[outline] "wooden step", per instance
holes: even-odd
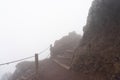
[[[59,62],[58,60],[54,59],[51,60],[53,61],[59,65],[60,66],[68,70],[70,69],[70,66],[68,66]]]
[[[71,59],[73,57],[67,57],[58,55],[57,58],[62,58]]]

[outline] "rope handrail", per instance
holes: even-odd
[[[35,57],[36,56],[28,56],[30,57],[26,57],[18,60],[10,61],[12,62],[1,63],[0,66],[5,65],[11,64],[14,63],[25,60]],[[49,49],[49,47],[47,48],[42,51],[37,54],[40,55]]]

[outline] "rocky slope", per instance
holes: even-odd
[[[39,62],[39,72],[38,77],[40,78],[37,80],[105,80],[99,75],[94,74],[89,75],[85,74],[79,74],[75,72],[68,70],[67,70],[64,68],[55,63],[53,60],[49,59],[46,59]],[[35,73],[35,69],[34,65],[35,66],[34,62],[21,62],[21,64],[20,62],[18,66],[17,64],[17,68],[14,74],[13,75],[11,80],[36,80],[35,75],[36,77]],[[93,77],[96,76],[96,78]]]
[[[79,79],[75,73],[73,72],[68,71],[61,67],[50,59],[46,59],[39,62],[39,73],[38,77],[39,75],[39,80],[71,80],[76,79],[74,80],[79,80]],[[35,73],[36,75],[35,70],[35,66],[34,62],[30,62],[26,61],[28,62],[22,62],[20,63],[16,66],[17,68],[15,72],[12,77],[12,80],[36,80],[35,77],[36,77]]]
[[[94,0],[92,4],[92,7],[90,8],[88,17],[86,26],[84,28],[84,34],[78,48],[77,48],[75,52],[75,56],[74,60],[72,64],[72,68],[74,71],[86,73],[94,73],[103,74],[103,75],[108,77],[108,79],[106,80],[111,80],[114,76],[114,79],[119,80],[120,80],[120,75],[119,77],[120,71],[120,0]]]
[[[16,65],[16,69],[12,76],[12,80],[26,80],[27,79],[32,80],[34,78],[35,74],[35,63],[31,61],[23,61],[25,62],[21,62]]]
[[[120,80],[120,1],[118,0],[94,0],[91,8],[90,9],[88,17],[86,26],[84,28],[84,34],[81,41],[80,42],[79,46],[75,49],[74,47],[66,48],[67,47],[62,44],[68,45],[67,46],[73,44],[67,41],[64,43],[64,38],[62,38],[63,42],[57,40],[53,48],[51,45],[51,51],[52,51],[51,55],[55,55],[62,54],[65,52],[61,52],[71,49],[75,50],[75,55],[72,63],[72,67],[71,69],[76,72],[68,71],[64,70],[56,64],[49,59],[41,62],[39,63],[41,67],[39,69],[40,74],[39,72],[40,79],[45,80],[89,80]],[[24,67],[25,68],[18,68],[18,72],[17,69],[14,75],[15,75],[13,80],[27,80],[29,79],[34,80],[35,73],[34,66],[30,65],[29,64],[33,64],[31,63],[27,64],[29,65]],[[69,38],[65,39],[68,40],[72,40]],[[23,76],[28,76],[27,79]],[[17,77],[16,73],[17,74],[19,75]],[[26,74],[31,73],[28,75]],[[24,69],[28,68],[27,69],[27,70]],[[77,39],[73,40],[74,41]],[[57,44],[60,43],[59,45]],[[60,50],[58,49],[61,48]]]
[[[79,43],[81,38],[81,35],[80,35],[73,31],[74,32],[70,32],[67,36],[65,36],[60,39],[55,41],[54,46],[51,46],[51,50],[50,48],[51,52],[51,55],[52,57],[58,55],[64,55],[65,52],[73,52],[75,50]]]
[[[52,60],[54,57],[54,59],[62,62],[63,63],[71,64],[71,60],[72,56],[71,53],[73,54],[74,49],[77,47],[79,42],[80,42],[81,36],[77,34],[74,32],[70,32],[68,35],[63,37],[59,40],[55,41],[53,48],[51,45],[51,55],[52,59],[50,57],[50,59],[46,59],[41,61],[39,61],[39,79],[42,80],[79,80],[79,74],[78,76],[75,72],[69,71],[65,69],[58,64],[56,63]],[[34,62],[26,61],[24,62],[22,62],[16,65],[16,69],[12,77],[12,80],[35,80],[35,64]],[[68,52],[68,54],[67,55],[63,54],[65,53]],[[59,58],[56,56],[61,55],[63,56],[58,56],[60,57]],[[68,59],[68,57],[69,57],[71,58]],[[62,57],[62,59],[60,58]],[[66,58],[67,57],[67,60]]]

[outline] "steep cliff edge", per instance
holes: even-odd
[[[75,57],[73,61],[72,68],[74,70],[78,72],[89,73],[101,73],[106,75],[109,76],[113,75],[118,74],[120,73],[120,1],[118,0],[94,0],[92,4],[92,7],[90,8],[88,17],[86,26],[84,28],[84,34],[79,46],[76,50],[75,53]]]

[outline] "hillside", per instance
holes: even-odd
[[[51,57],[48,59],[44,59],[46,60],[39,61],[39,80],[79,80],[79,74],[78,76],[75,72],[68,70],[60,65],[64,65],[69,66],[71,65],[71,62],[73,54],[74,49],[78,46],[79,42],[80,42],[81,36],[74,32],[70,32],[69,34],[65,36],[58,40],[57,39],[52,47],[52,44],[50,49],[51,51]],[[35,80],[35,63],[33,62],[28,61],[25,61],[21,62],[16,65],[16,69],[12,77],[12,80]],[[87,80],[87,78],[85,79]]]
[[[81,35],[80,35],[73,31],[74,32],[70,32],[68,35],[64,36],[60,39],[55,41],[53,47],[51,44],[51,47],[50,52],[52,57],[55,56],[60,55],[64,55],[64,53],[69,52],[74,52],[74,51],[78,45],[80,41],[81,37]]]
[[[89,75],[85,74],[79,74],[73,71],[67,70],[59,65],[60,64],[56,64],[52,59],[44,59],[46,60],[39,61],[39,73],[38,77],[39,75],[39,80],[97,80],[95,79],[100,80],[104,80],[100,75],[92,74]],[[13,75],[11,80],[36,80],[35,77],[35,67],[34,62],[22,62],[18,64],[17,67],[17,68],[15,72]]]
[[[84,30],[84,34],[81,40],[81,36],[74,37],[74,39],[70,37],[69,37],[71,34],[69,36],[66,36],[59,40],[57,40],[53,46],[51,44],[51,58],[39,62],[39,79],[42,80],[120,80],[120,1],[118,0],[94,0],[91,7],[89,11],[89,16],[88,14],[87,22],[83,30]],[[35,73],[34,66],[33,62],[28,62],[24,64],[24,62],[17,65],[17,68],[13,76],[13,80],[35,80]],[[62,67],[54,62],[52,59],[57,59],[62,62],[65,62],[64,59],[59,60],[59,59],[55,57],[64,58],[66,58],[66,53],[68,53],[67,56],[70,54],[74,55],[72,63],[71,68],[70,70],[67,70]],[[72,35],[75,34],[76,33],[72,32]]]
[[[75,71],[83,73],[91,73],[102,74],[107,77],[107,80],[120,80],[120,43],[120,1],[118,0],[94,0],[92,4],[92,6],[89,11],[89,14],[87,19],[87,23],[83,30],[84,30],[84,34],[80,43],[75,52],[75,56],[74,60],[72,64],[72,69]]]

